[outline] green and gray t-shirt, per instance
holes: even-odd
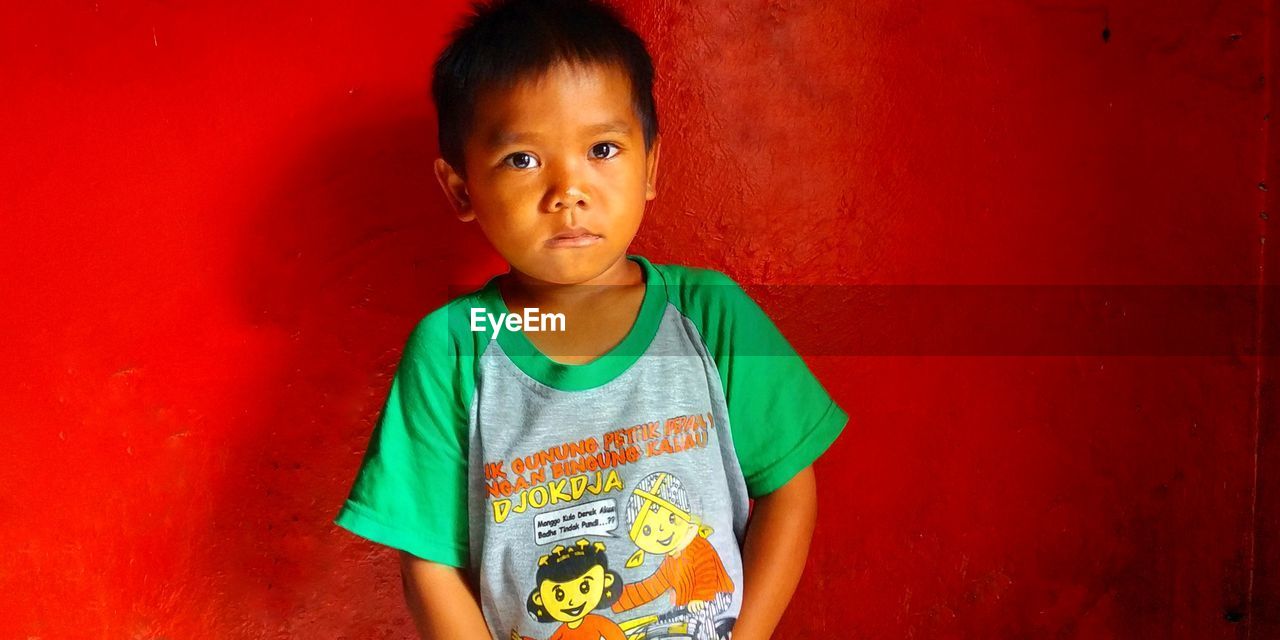
[[[494,637],[608,640],[666,637],[721,638],[739,614],[742,590],[741,547],[751,499],[779,488],[826,451],[848,419],[756,303],[726,275],[710,270],[655,264],[632,254],[643,270],[646,288],[638,318],[622,342],[606,354],[584,365],[560,364],[541,354],[521,331],[472,331],[472,308],[497,317],[507,310],[494,280],[425,316],[410,336],[354,485],[335,522],[356,534],[431,561],[468,569]]]

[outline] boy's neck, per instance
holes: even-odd
[[[620,344],[637,320],[646,292],[642,266],[624,257],[602,274],[587,282],[567,285],[539,282],[515,271],[498,279],[499,290],[510,313],[521,313],[531,307],[545,313],[558,313],[564,315],[564,330],[549,332],[531,332],[524,335],[536,349],[553,361],[568,365],[587,364]]]
[[[507,275],[499,279],[498,286],[509,309],[535,307],[542,309],[567,309],[587,307],[610,300],[634,286],[643,284],[643,270],[641,266],[624,255],[600,275],[588,281],[570,284],[553,283],[536,279],[513,268]]]

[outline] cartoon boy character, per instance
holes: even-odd
[[[623,586],[621,596],[611,609],[616,612],[626,611],[652,601],[664,592],[671,591],[674,606],[685,606],[692,614],[699,614],[711,601],[726,609],[735,588],[714,548],[707,539],[713,529],[701,524],[698,518],[690,513],[689,499],[678,478],[668,473],[658,472],[645,477],[633,491],[627,506],[627,515],[631,538],[639,549],[627,560],[626,567],[632,568],[642,564],[646,553],[665,556],[656,571],[648,578]]]
[[[568,547],[557,545],[550,553],[539,558],[535,587],[527,598],[527,610],[537,622],[563,622],[549,640],[627,640],[619,626],[611,620],[590,612],[611,606],[620,595],[621,576],[609,569],[605,545],[601,542],[591,542],[585,538]],[[510,640],[534,640],[521,636],[513,629]]]

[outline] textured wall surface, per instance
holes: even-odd
[[[0,210],[5,248],[0,254],[0,418],[7,442],[0,470],[0,638],[411,638],[393,554],[331,525],[362,455],[409,328],[450,293],[504,268],[474,228],[452,219],[430,173],[436,125],[425,87],[430,63],[464,3],[82,2],[0,6]],[[658,194],[633,249],[656,260],[719,268],[747,285],[989,285],[1258,285],[1280,269],[1266,229],[1275,225],[1279,148],[1265,118],[1275,101],[1275,1],[1137,0],[1128,3],[884,0],[848,2],[689,0],[624,4],[656,56],[664,148]],[[1236,354],[957,354],[845,352],[812,348],[807,360],[852,417],[851,427],[818,466],[822,511],[806,575],[777,637],[954,638],[981,637],[1280,638],[1280,441],[1275,359]],[[819,322],[812,309],[786,303],[791,289],[757,297],[796,345],[825,345],[833,333],[863,336],[857,316]],[[912,317],[911,331],[946,330],[928,317]],[[1257,328],[1279,323],[1273,309],[1256,315]]]

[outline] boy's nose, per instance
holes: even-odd
[[[558,212],[566,208],[584,208],[590,205],[590,198],[580,172],[577,167],[567,163],[558,163],[557,169],[551,173],[551,180],[548,185],[547,193],[544,199],[544,211],[552,213]]]

